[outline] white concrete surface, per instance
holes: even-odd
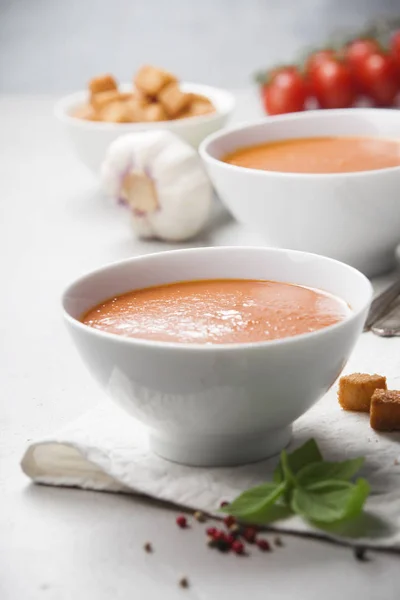
[[[126,213],[109,204],[97,193],[94,178],[76,162],[51,115],[53,98],[36,96],[6,97],[0,97],[0,382],[0,600],[145,600],[191,598],[195,600],[238,599],[267,600],[328,600],[360,598],[364,600],[394,600],[399,597],[399,555],[374,553],[368,563],[356,562],[348,549],[314,541],[285,536],[285,547],[271,555],[256,553],[248,559],[216,554],[205,547],[200,525],[187,532],[176,529],[174,511],[134,497],[31,486],[18,467],[25,445],[35,437],[55,429],[97,404],[100,393],[75,353],[61,319],[59,299],[63,287],[77,275],[109,261],[167,247],[160,243],[138,243],[132,237]],[[258,240],[219,211],[213,226],[195,244],[202,245],[233,243],[255,244]],[[257,111],[251,96],[242,96],[237,119]],[[176,580],[186,574],[193,585],[189,590],[179,589]],[[156,549],[149,557],[141,547],[149,539]],[[371,354],[371,343],[364,347],[362,339],[357,352]]]

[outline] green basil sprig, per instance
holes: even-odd
[[[284,449],[281,453],[280,461],[274,473],[273,480],[250,489],[241,494],[232,502],[220,509],[244,522],[255,524],[264,524],[287,517],[294,513],[320,527],[344,522],[360,515],[370,490],[368,482],[364,479],[360,478],[353,482],[353,478],[365,462],[363,458],[358,458],[341,462],[325,462],[314,438],[310,440],[289,455]]]

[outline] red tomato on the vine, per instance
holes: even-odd
[[[307,95],[307,87],[303,78],[295,67],[285,67],[274,72],[269,83],[263,86],[262,91],[263,102],[266,111],[271,115],[303,111]]]
[[[366,93],[374,102],[378,106],[391,106],[400,88],[400,81],[398,68],[394,59],[391,55],[380,52],[375,52],[367,57],[360,65],[358,73],[364,89]]]
[[[306,74],[310,77],[313,73],[322,63],[329,59],[335,59],[336,55],[335,51],[331,49],[324,49],[316,51],[309,56],[306,62],[305,69]]]
[[[368,56],[380,50],[380,46],[376,40],[371,38],[367,38],[365,39],[356,39],[351,42],[345,47],[344,52],[344,58],[347,63],[356,71]]]
[[[362,93],[365,92],[363,79],[360,74],[360,70],[364,62],[370,55],[380,51],[379,43],[374,38],[367,38],[363,39],[355,39],[346,46],[343,51],[343,57],[345,61],[349,66],[358,91]]]
[[[321,108],[347,108],[352,106],[356,96],[356,92],[353,78],[349,66],[343,62],[332,58],[324,60],[314,71],[311,78],[313,90],[318,103]]]

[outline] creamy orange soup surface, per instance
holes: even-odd
[[[136,290],[106,300],[83,315],[82,322],[91,327],[122,336],[167,342],[208,344],[247,343],[278,339],[315,331],[340,322],[349,315],[350,309],[344,301],[334,296],[318,290],[291,284],[272,281],[219,279],[210,280],[187,281]]]
[[[372,137],[315,137],[313,138],[304,138],[288,139],[270,142],[260,145],[240,148],[221,159],[228,164],[260,170],[295,173],[312,173],[316,174],[329,173],[339,173],[368,171],[400,166],[400,140]]]

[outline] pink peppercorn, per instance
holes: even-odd
[[[176,518],[176,524],[182,529],[187,527],[187,520],[185,516],[181,515]]]
[[[223,519],[224,525],[228,528],[232,525],[236,523],[236,519],[233,516],[229,515]]]
[[[220,504],[220,508],[225,508],[223,507],[228,506],[229,503],[226,501],[222,501]]]
[[[214,527],[210,527],[206,529],[206,532],[207,536],[212,537],[214,537],[217,531],[218,530]]]
[[[244,539],[249,543],[253,543],[256,541],[256,537],[257,531],[254,527],[248,527],[244,529],[243,535]]]
[[[271,549],[270,545],[268,541],[264,539],[258,539],[256,542],[256,543],[260,550],[265,551],[270,551]]]
[[[244,553],[244,544],[241,542],[237,540],[235,540],[231,546],[231,548],[236,554],[240,555]]]
[[[213,536],[216,541],[225,541],[226,537],[226,535],[224,531],[220,530],[217,529],[214,534]]]

